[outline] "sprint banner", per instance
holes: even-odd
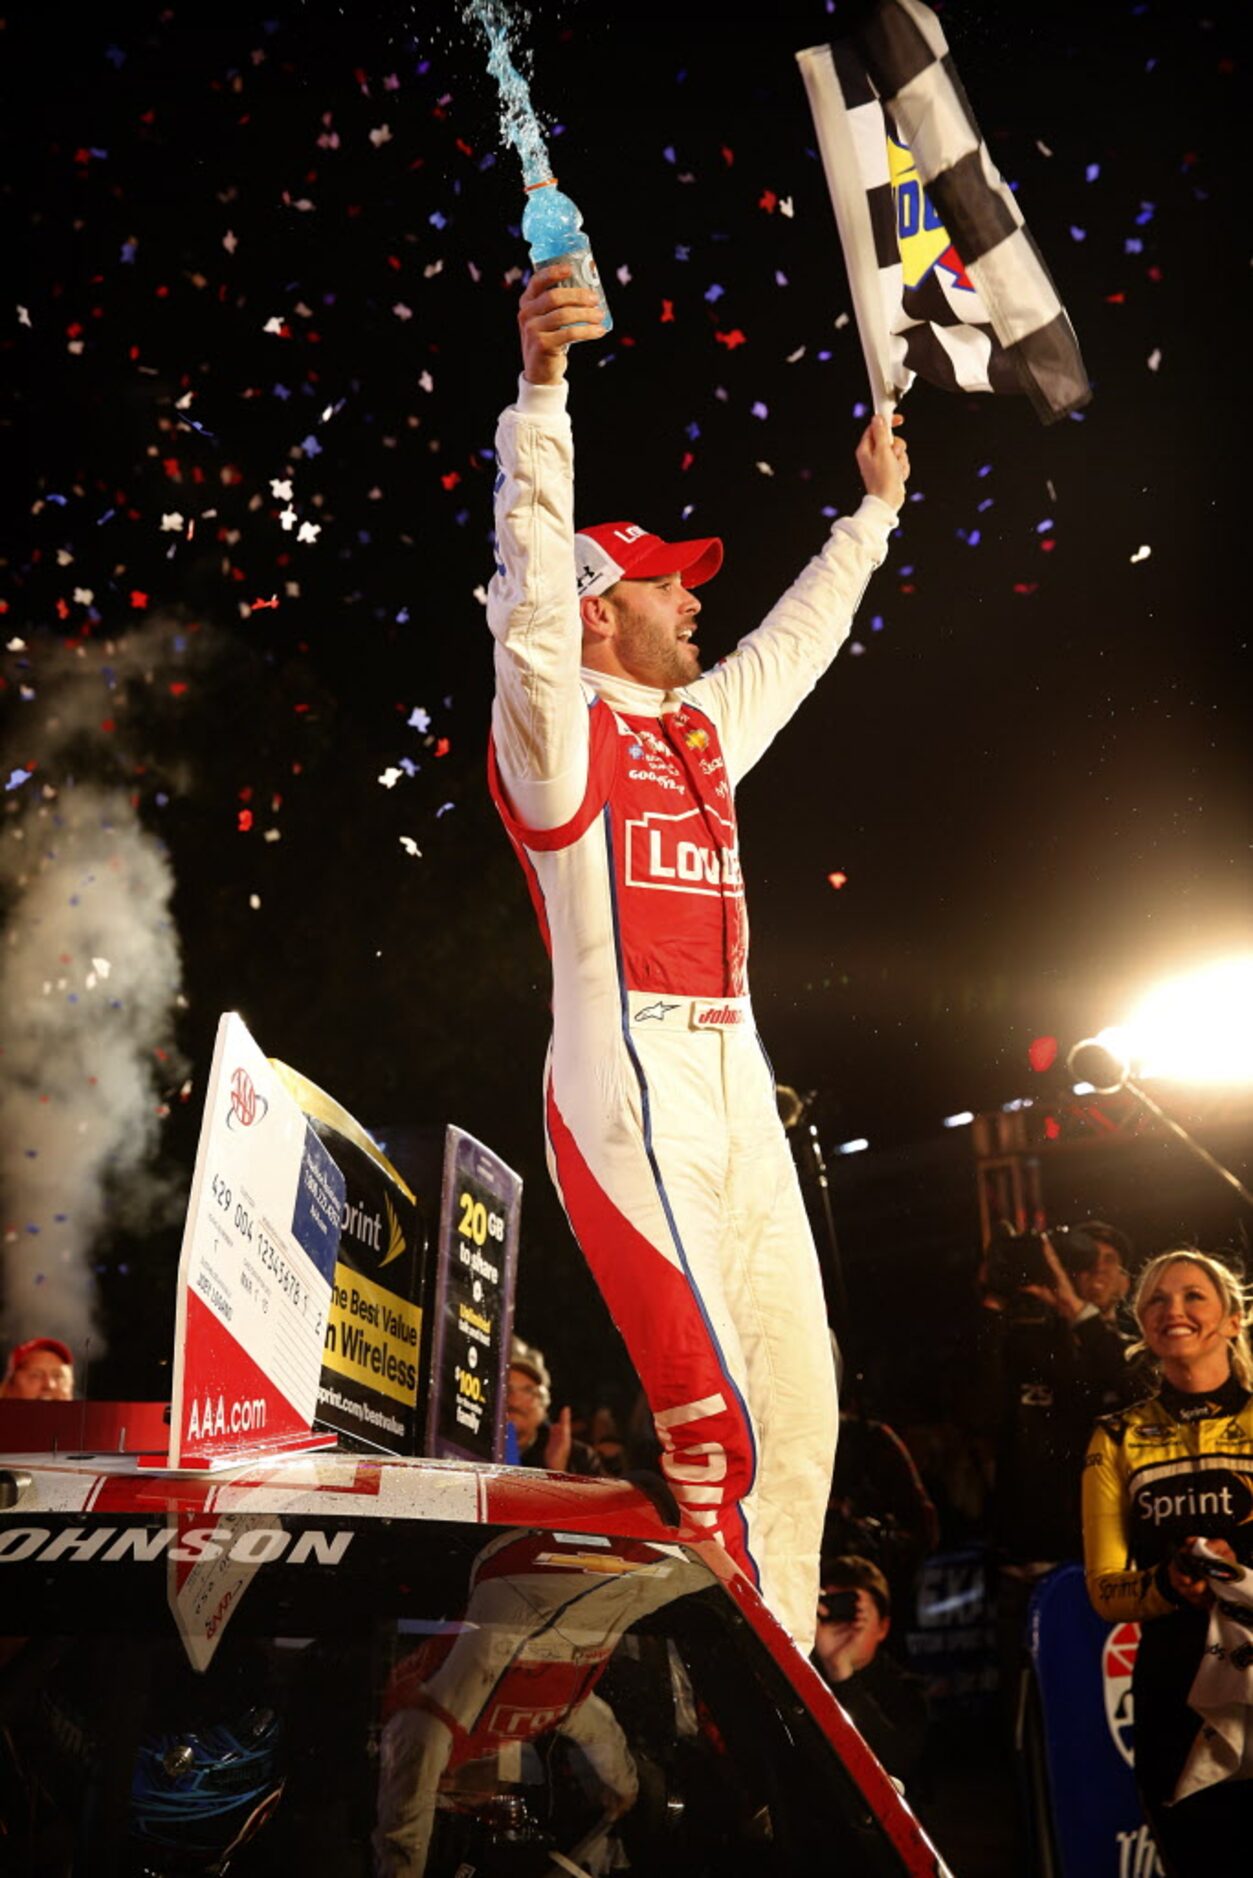
[[[422,1419],[418,1407],[423,1321],[422,1294],[426,1262],[427,1227],[414,1194],[371,1136],[331,1097],[290,1067],[276,1062],[271,1066],[341,1170],[346,1184],[326,1328],[316,1414],[318,1422],[369,1446],[405,1456],[421,1453]]]

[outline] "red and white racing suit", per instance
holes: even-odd
[[[831,1480],[838,1415],[831,1348],[816,1253],[748,998],[746,922],[733,791],[834,657],[897,517],[887,504],[867,496],[766,618],[715,670],[679,691],[663,692],[579,668],[581,633],[574,564],[572,442],[563,386],[537,387],[526,382],[498,425],[497,570],[487,596],[497,675],[489,772],[496,803],[524,868],[552,963],[554,1025],[545,1085],[550,1167],[571,1224],[637,1369],[657,1425],[666,1475],[690,1525],[724,1542],[804,1652],[814,1638],[821,1528]]]

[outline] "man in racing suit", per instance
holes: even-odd
[[[489,772],[495,800],[525,871],[552,963],[554,1028],[545,1081],[549,1164],[568,1217],[638,1372],[655,1420],[666,1474],[690,1527],[723,1542],[804,1652],[814,1641],[821,1525],[831,1482],[837,1420],[833,1365],[817,1258],[748,998],[746,927],[733,791],[835,656],[904,500],[905,447],[878,418],[856,452],[867,495],[757,630],[706,678],[691,640],[700,603],[692,589],[717,571],[723,548],[716,539],[667,545],[632,523],[574,533],[571,429],[565,407],[565,343],[599,334],[586,291],[556,284],[570,271],[559,262],[533,276],[519,307],[524,367],[517,403],[502,414],[497,437],[497,570],[487,596],[497,675]]]

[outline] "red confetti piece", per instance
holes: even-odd
[[[1033,1039],[1028,1048],[1028,1059],[1032,1069],[1038,1073],[1042,1073],[1051,1067],[1058,1055],[1058,1042],[1056,1037],[1049,1035],[1043,1035]]]
[[[249,832],[253,825],[253,812],[249,809],[242,809],[238,815],[238,832]]]
[[[723,145],[721,148],[721,154],[725,164],[729,167],[733,165],[735,160],[733,151],[729,146]]]
[[[759,207],[769,213],[773,212],[777,205],[779,197],[771,190],[766,188],[758,202]]]
[[[675,318],[673,302],[663,298],[662,305],[662,309],[660,317],[660,323],[672,323]]]
[[[189,688],[185,681],[172,681],[169,686],[170,693],[176,697],[180,697],[184,695]]]
[[[451,746],[450,741],[447,737],[441,737],[436,742],[433,754],[437,758],[441,758],[449,752]]]
[[[100,728],[103,733],[110,734],[115,730],[115,720],[111,719],[101,720]]]
[[[1039,545],[1042,552],[1052,552],[1056,546],[1056,542],[1054,538],[1049,537],[1041,540]]]
[[[1061,1125],[1054,1116],[1050,1115],[1045,1117],[1044,1131],[1047,1140],[1059,1140],[1061,1133]]]
[[[440,476],[441,485],[446,491],[450,491],[458,485],[461,479],[460,472],[452,471]]]
[[[1013,585],[1013,591],[1015,594],[1026,595],[1032,594],[1038,591],[1038,583],[1034,582],[1018,582]]]
[[[725,333],[715,329],[715,337],[717,342],[725,346],[728,350],[732,350],[748,341],[742,329],[735,328]]]
[[[132,590],[130,597],[130,604],[133,609],[140,610],[145,609],[149,603],[149,597],[147,593],[139,590]]]
[[[1126,296],[1122,291],[1105,296],[1106,304],[1116,304],[1120,305],[1125,303]]]

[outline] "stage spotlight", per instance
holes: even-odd
[[[1095,1041],[1106,1049],[1138,1077],[1185,1083],[1232,1083],[1253,1081],[1253,957],[1244,956],[1221,961],[1165,982],[1148,992],[1123,1025],[1101,1031]],[[1083,1073],[1101,1089],[1105,1082],[1085,1065]]]

